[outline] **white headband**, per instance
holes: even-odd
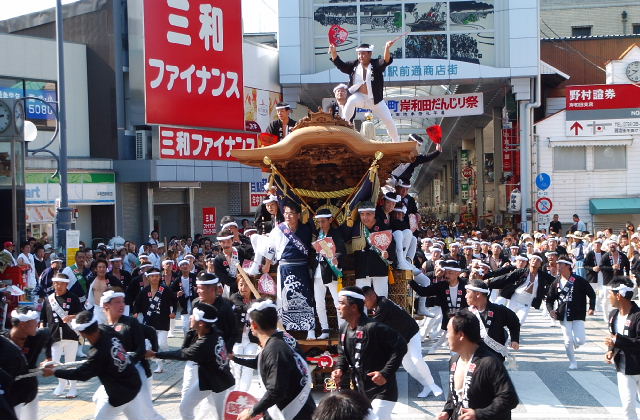
[[[163,267],[165,265],[169,265],[169,264],[173,265],[174,261],[172,260],[164,260],[162,263]]]
[[[470,285],[466,285],[464,289],[487,294],[491,293],[490,292],[490,290]]]
[[[530,260],[526,257],[518,255],[518,256],[515,257],[516,260],[521,261],[528,261]]]
[[[276,309],[277,308],[275,304],[274,304],[272,300],[263,300],[265,301],[257,302],[253,303],[247,312],[247,315],[254,311],[262,311],[268,308],[272,308]]]
[[[543,262],[543,260],[540,256],[536,255],[532,255],[529,258],[530,260],[537,259],[541,261],[539,262]]]
[[[101,298],[100,299],[100,307],[103,307],[105,303],[109,303],[112,299],[120,297],[125,297],[125,294],[121,292],[117,292],[113,290],[109,290],[109,291],[104,292]]]
[[[151,276],[156,275],[160,276],[161,274],[160,272],[154,271],[148,271],[150,272],[146,272],[145,275],[146,277],[150,277]]]
[[[138,267],[141,269],[151,267],[153,267],[153,264],[147,263],[145,264],[143,264]]]
[[[230,235],[226,236],[223,236],[215,238],[219,241],[227,240],[232,239],[233,239],[234,235]]]
[[[68,283],[71,281],[67,278],[56,275],[52,277],[52,282],[63,282]]]
[[[239,225],[235,222],[230,222],[222,225],[221,230],[224,230],[232,226],[237,228],[238,226]]]
[[[219,283],[219,280],[216,276],[216,278],[208,280],[196,280],[196,285],[214,285]]]
[[[15,319],[17,319],[21,322],[27,322],[32,320],[36,320],[40,318],[40,313],[34,310],[30,310],[29,309],[27,313],[22,313],[16,312],[18,311],[14,309],[11,313],[11,317]]]
[[[573,262],[562,259],[559,259],[557,262],[562,264],[569,265],[569,266],[573,267]]]
[[[264,201],[263,199],[263,204],[267,204],[273,202],[277,202],[278,200],[277,196],[275,195],[269,195]]]
[[[184,257],[184,259],[191,258],[196,259],[196,257],[192,254],[186,254]]]
[[[140,259],[142,258],[149,259],[149,255],[145,254],[141,254],[137,257]]]
[[[631,288],[623,284],[620,284],[619,286],[615,288],[611,288],[612,291],[615,291],[622,294],[626,294],[628,292],[634,292],[633,288]]]
[[[514,246],[510,246],[510,249],[519,249],[519,246],[513,245]]]
[[[109,262],[113,262],[122,261],[122,258],[121,257],[117,257],[115,258],[109,259]]]
[[[461,268],[452,267],[442,266],[440,267],[444,269],[445,270],[460,272],[463,271]]]
[[[384,199],[392,202],[397,203],[401,200],[401,197],[399,195],[395,195],[395,198],[392,198],[386,195],[385,194]]]
[[[333,217],[332,214],[318,214],[314,216],[314,220],[315,219],[329,218]]]
[[[359,208],[358,210],[359,214],[361,212],[375,212],[376,209],[374,208]]]
[[[98,320],[96,316],[96,313],[94,311],[92,319],[88,322],[83,324],[79,324],[76,319],[73,319],[71,323],[71,328],[76,331],[80,332],[85,330],[93,324],[98,322]]]
[[[374,45],[370,45],[369,47],[358,47],[356,48],[356,52],[372,52],[374,48]]]
[[[58,262],[62,263],[63,261],[64,263],[64,260],[59,258],[55,258],[51,260],[51,263]]]
[[[407,210],[406,207],[402,206],[404,207],[398,208],[394,208],[393,211],[397,212],[406,213]]]
[[[365,297],[361,294],[351,291],[345,290],[341,290],[338,295],[341,296],[346,296],[361,300],[363,300],[364,302]]]
[[[276,106],[276,110],[285,109],[290,109],[290,105],[287,104],[287,105]]]
[[[204,311],[194,307],[192,312],[193,316],[196,321],[201,321],[209,323],[216,323],[218,320],[218,318],[209,319],[204,317],[205,312]]]
[[[334,95],[336,91],[340,89],[348,89],[348,86],[346,84],[342,83],[333,88]]]

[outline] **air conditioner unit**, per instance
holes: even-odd
[[[136,160],[146,160],[151,158],[151,140],[152,134],[150,130],[136,130],[135,139],[135,152]]]

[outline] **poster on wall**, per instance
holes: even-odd
[[[273,120],[277,119],[276,105],[281,101],[281,96],[279,92],[275,92],[248,87],[244,91],[245,130],[253,132],[265,132],[268,126]]]
[[[336,25],[348,32],[348,38],[337,47],[340,57],[356,58],[355,47],[361,43],[374,44],[374,57],[381,57],[386,41],[406,32],[410,34],[393,45],[391,52],[397,66],[412,65],[405,59],[420,59],[422,66],[425,59],[435,60],[428,64],[445,66],[459,62],[491,66],[495,66],[495,28],[494,19],[495,9],[494,0],[461,1],[453,0],[441,1],[385,2],[385,4],[373,4],[366,0],[354,0],[348,5],[335,4],[327,5],[326,0],[315,0],[313,19],[314,21],[315,71],[319,72],[333,68],[326,55],[328,46],[327,33]]]
[[[210,235],[214,235],[217,233],[216,224],[216,207],[204,207],[202,210],[202,221],[203,219],[202,234],[205,236]]]

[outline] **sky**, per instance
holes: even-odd
[[[243,17],[244,31],[248,33],[261,32],[277,32],[277,18],[278,0],[242,0],[243,8]],[[55,0],[0,0],[0,20],[8,19],[17,16],[55,7]],[[66,4],[84,0],[62,0],[62,4]]]

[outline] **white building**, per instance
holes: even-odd
[[[553,206],[548,216],[538,215],[538,226],[547,227],[550,214],[557,214],[563,223],[571,223],[571,216],[576,213],[586,222],[589,231],[595,231],[610,227],[617,231],[624,227],[625,222],[630,221],[637,226],[640,220],[640,134],[622,134],[587,136],[574,136],[567,128],[572,122],[567,123],[567,110],[562,110],[538,122],[535,127],[534,162],[534,176],[545,173],[551,176],[551,186],[544,192],[536,192],[534,186],[534,200],[547,195]],[[618,60],[610,61],[607,67],[607,84],[627,84],[631,82],[626,75],[626,69],[630,63],[640,61],[640,48],[636,45]],[[640,94],[635,98],[636,108],[640,108]],[[629,121],[640,124],[640,118],[630,118]]]

